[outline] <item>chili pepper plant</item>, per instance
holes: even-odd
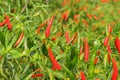
[[[120,0],[1,0],[0,3],[0,80],[120,80]]]

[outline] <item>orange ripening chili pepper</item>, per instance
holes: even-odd
[[[2,21],[4,22],[0,22],[0,27],[2,27],[6,24],[6,20]]]
[[[80,0],[75,0],[76,2],[80,2]]]
[[[99,20],[97,16],[95,15],[93,15],[93,17],[95,20]]]
[[[86,80],[86,77],[83,71],[80,71],[81,80]]]
[[[17,47],[23,38],[24,34],[24,32],[21,32],[20,36],[19,37],[14,45],[14,47]]]
[[[61,66],[59,64],[55,59],[52,51],[50,47],[48,49],[48,55],[53,65],[52,69],[53,67],[53,70],[57,70],[55,69],[60,70],[61,70]]]
[[[68,44],[73,43],[76,38],[78,34],[77,31],[74,36],[69,40]]]
[[[118,0],[113,0],[114,2],[118,2]]]
[[[83,24],[87,27],[88,27],[88,22],[85,20],[83,20]]]
[[[86,14],[87,17],[89,17],[87,18],[91,20],[92,19],[92,15],[90,14]]]
[[[117,64],[114,58],[112,58],[112,62],[113,70],[112,76],[112,80],[117,80],[118,75],[118,71]]]
[[[84,61],[87,62],[88,62],[89,56],[89,47],[88,43],[87,38],[84,38]]]
[[[78,23],[79,23],[79,17],[80,15],[79,14],[75,14],[74,17],[75,22]]]
[[[48,22],[47,29],[46,27],[45,34],[45,35],[47,39],[50,35],[50,30],[52,25],[53,19],[54,21],[54,16],[52,16],[52,17]]]
[[[10,31],[12,29],[12,25],[10,21],[9,16],[5,15],[4,14],[5,17],[7,26]]]
[[[81,55],[83,50],[83,46],[82,48],[81,46],[79,55]]]
[[[116,49],[118,50],[120,56],[120,38],[119,40],[118,36],[116,36],[115,43],[114,41]]]

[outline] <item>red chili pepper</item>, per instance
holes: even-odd
[[[14,47],[17,47],[20,42],[23,38],[24,34],[24,31],[23,33],[22,31],[18,39],[14,45]]]
[[[73,43],[76,38],[78,34],[77,31],[74,36],[69,40],[68,44]]]
[[[98,50],[97,55],[100,55],[100,51],[99,52]]]
[[[115,45],[119,53],[120,56],[120,41],[118,37],[119,36],[116,36],[115,43]]]
[[[4,22],[0,22],[0,27],[2,27],[6,24],[6,20],[2,21]]]
[[[69,11],[67,9],[64,13],[63,11],[62,18],[65,22],[67,20],[69,15]]]
[[[80,71],[81,80],[86,80],[86,77],[83,71]]]
[[[44,75],[42,74],[34,74],[33,73],[32,78],[38,77],[42,77]]]
[[[52,25],[53,19],[54,21],[54,16],[51,16],[53,17],[49,20],[51,21],[48,21],[48,25],[45,31],[45,35],[47,39],[50,35],[50,30]]]
[[[88,42],[86,37],[84,40],[84,61],[87,62],[88,62],[89,56],[89,47]]]
[[[107,3],[111,0],[101,0],[102,3]]]
[[[52,41],[55,41],[56,39],[56,37],[52,37]]]
[[[69,41],[69,32],[67,30],[64,35],[66,38],[66,43],[70,42]]]
[[[39,26],[36,31],[36,34],[40,34],[39,33],[42,27],[46,26],[45,25],[48,21],[47,19],[46,21],[39,25]]]
[[[112,31],[111,25],[109,23],[108,26],[108,30],[110,34]]]
[[[98,56],[96,59],[95,57],[94,64],[96,65],[99,59]]]
[[[104,40],[104,46],[108,46],[109,37],[107,36]]]
[[[114,58],[112,58],[112,62],[113,70],[112,76],[112,80],[117,80],[118,74],[118,70],[116,62]]]
[[[7,26],[10,31],[12,29],[12,25],[10,21],[9,16],[5,15],[4,14],[5,17]]]
[[[107,46],[108,53],[112,53],[112,51],[109,44]]]
[[[49,46],[48,51],[48,55],[53,65],[52,69],[53,67],[53,70],[57,70],[55,69],[60,70],[61,70],[61,66],[59,64],[55,59],[51,49]]]

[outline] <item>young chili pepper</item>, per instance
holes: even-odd
[[[6,20],[6,23],[9,30],[13,29],[12,28],[12,25],[10,21],[9,16],[5,15],[4,16]]]
[[[120,56],[120,41],[118,37],[119,36],[116,36],[115,43],[115,45],[119,53]]]
[[[112,76],[112,80],[117,80],[118,74],[118,70],[116,62],[114,58],[112,58],[112,62],[113,70]]]
[[[52,51],[50,47],[48,49],[48,55],[53,65],[52,69],[53,67],[53,70],[57,70],[55,69],[60,70],[61,70],[61,66],[59,64],[55,59]]]
[[[21,33],[18,39],[14,45],[14,47],[17,47],[19,43],[20,43],[23,38],[24,34],[24,32],[21,32]]]
[[[2,21],[4,22],[0,22],[0,27],[2,27],[6,24],[6,20]]]
[[[84,38],[84,61],[87,62],[88,62],[89,56],[89,47],[88,43],[87,38]]]
[[[86,80],[86,77],[83,71],[80,71],[81,80]]]
[[[50,30],[52,25],[53,19],[54,21],[54,16],[51,16],[53,17],[49,20],[51,21],[48,21],[48,23],[47,27],[45,31],[45,35],[47,39],[50,35]]]

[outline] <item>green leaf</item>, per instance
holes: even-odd
[[[71,80],[76,80],[76,79],[73,73],[64,65],[62,66],[64,70],[68,76]]]
[[[5,38],[4,34],[0,31],[0,40],[3,46],[5,47]]]

